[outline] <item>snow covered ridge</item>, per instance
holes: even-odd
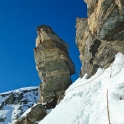
[[[124,56],[120,53],[118,53],[115,60],[110,67],[105,70],[100,68],[98,70],[96,74],[89,79],[86,79],[86,75],[82,78],[77,79],[68,89],[64,98],[56,108],[52,110],[52,112],[46,116],[43,120],[38,123],[41,124],[108,124],[110,120],[110,124],[124,124]],[[110,116],[108,119],[108,115]]]
[[[38,87],[34,86],[36,87],[26,87],[14,90],[2,93],[0,93],[0,95],[7,94],[9,94],[13,92],[16,93],[20,92],[29,91],[35,89],[33,90],[38,89]]]
[[[31,107],[39,100],[39,96],[38,87],[28,87],[24,88],[21,88],[16,90],[3,93],[0,94],[0,124],[13,124],[27,109]]]

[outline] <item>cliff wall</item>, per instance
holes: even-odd
[[[88,75],[88,77],[92,76],[96,71],[99,68],[97,67],[102,67],[106,68],[107,67],[113,62],[115,58],[115,54],[118,52],[120,52],[124,54],[124,1],[122,0],[93,0],[95,1],[89,0],[85,0],[86,4],[87,2],[88,10],[88,17],[87,19],[81,18],[77,18],[76,23],[76,29],[77,27],[76,34],[76,43],[79,49],[80,53],[80,59],[82,63],[82,66],[80,74],[81,78],[86,72]]]

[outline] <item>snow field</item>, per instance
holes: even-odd
[[[46,116],[43,120],[38,123],[41,124],[108,124],[108,117],[107,108],[108,110],[109,108],[110,120],[111,124],[124,124],[124,73],[124,57],[121,53],[117,53],[115,61],[111,64],[111,66],[105,70],[101,68],[98,69],[97,73],[90,78],[91,79],[86,79],[87,75],[86,75],[82,78],[77,79],[66,91],[64,99],[62,100],[60,104],[56,106],[56,108],[52,110],[50,114]],[[108,108],[107,107],[107,98],[106,94],[108,89]]]

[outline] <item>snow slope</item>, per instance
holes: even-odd
[[[12,124],[25,112],[28,108],[33,106],[33,104],[37,102],[39,98],[38,87],[25,87],[27,88],[16,89],[18,90],[10,91],[5,93],[1,93],[0,96],[0,124]]]
[[[106,70],[99,68],[96,74],[89,79],[86,79],[86,75],[82,78],[77,79],[67,90],[64,98],[59,105],[57,105],[55,109],[53,109],[51,113],[46,116],[43,120],[38,123],[41,124],[109,124],[108,121],[108,111],[106,110],[109,110],[110,120],[111,124],[124,124],[124,56],[120,53],[118,53],[115,60],[111,66],[111,67],[107,68]],[[108,98],[108,108],[107,105],[107,96]],[[107,93],[107,89],[108,91],[108,96]]]

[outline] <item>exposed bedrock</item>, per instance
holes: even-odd
[[[73,63],[69,56],[68,51],[68,45],[52,31],[51,27],[44,25],[42,25],[37,27],[37,32],[38,36],[36,40],[36,47],[34,50],[36,66],[39,76],[42,81],[42,82],[40,85],[40,96],[41,94],[40,101],[38,101],[47,107],[45,108],[51,108],[55,107],[56,104],[60,102],[60,100],[64,95],[64,91],[69,87],[72,82],[70,76],[75,73],[75,68]]]
[[[76,34],[76,43],[79,49],[80,53],[80,59],[82,63],[82,66],[80,74],[81,78],[85,73],[87,73],[89,78],[91,76],[97,71],[98,67],[102,67],[106,68],[107,67],[113,62],[115,54],[118,52],[120,52],[124,54],[124,1],[122,0],[93,0],[95,1],[89,0],[83,0],[87,3],[88,9],[88,18],[86,19],[81,18],[77,18],[76,23],[76,29],[77,27]]]
[[[39,76],[42,81],[39,87],[40,97],[40,99],[36,105],[31,108],[30,109],[25,116],[23,116],[16,121],[15,124],[38,124],[38,121],[42,120],[47,114],[47,110],[48,110],[55,107],[61,100],[64,96],[65,90],[69,87],[72,82],[70,76],[75,73],[75,67],[68,53],[68,45],[60,38],[53,32],[50,26],[42,25],[37,27],[37,33],[38,35],[36,39],[36,47],[34,50],[34,56],[36,64],[36,68]]]

